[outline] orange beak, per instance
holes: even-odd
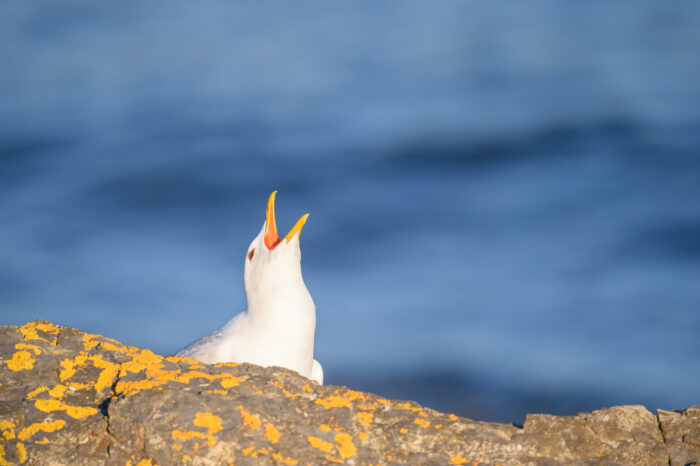
[[[268,200],[266,214],[266,219],[264,235],[264,245],[270,250],[274,249],[281,241],[277,232],[275,216],[275,210],[274,203],[277,191],[273,191]],[[285,237],[284,240],[288,242],[295,234],[299,234],[307,219],[309,214],[304,214],[297,222]]]

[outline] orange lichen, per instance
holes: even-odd
[[[46,412],[61,410],[65,411],[71,417],[80,419],[95,414],[99,412],[96,408],[90,407],[73,406],[67,405],[58,400],[52,399],[47,400],[35,400],[35,407],[40,410]]]
[[[0,445],[0,466],[11,466],[9,462],[5,459],[5,452],[4,447],[1,443]]]
[[[107,387],[112,385],[113,381],[119,370],[119,365],[104,360],[100,354],[90,355],[81,352],[72,359],[66,359],[60,362],[59,381],[64,382],[72,377],[76,371],[76,367],[81,367],[90,361],[95,368],[103,369],[99,376],[97,381],[94,386],[95,390],[100,391]]]
[[[325,424],[321,424],[319,427],[319,430],[326,432],[330,432],[331,431],[331,427],[329,425]]]
[[[14,371],[28,370],[33,369],[35,360],[30,352],[23,350],[15,352],[11,359],[6,362],[8,368]]]
[[[48,391],[48,392],[51,397],[60,399],[64,397],[63,396],[68,387],[65,386],[61,384],[59,384],[54,387]]]
[[[15,434],[14,430],[15,424],[8,420],[0,419],[0,429],[2,429],[2,439],[6,441],[11,440],[15,438]]]
[[[365,432],[359,432],[358,435],[361,440],[367,440],[368,436]]]
[[[207,394],[208,393],[219,395],[228,395],[228,392],[224,390],[213,389],[215,390],[207,390]]]
[[[416,418],[414,421],[414,423],[424,428],[426,428],[430,426],[431,422],[420,418]]]
[[[212,446],[216,444],[216,438],[211,435],[189,430],[182,431],[178,430],[173,430],[171,435],[173,440],[190,440],[196,438],[206,440],[208,445]]]
[[[357,413],[357,417],[360,423],[368,427],[372,425],[373,419],[373,413],[363,412]]]
[[[46,437],[44,437],[40,440],[34,441],[35,444],[47,444],[49,443],[49,439]]]
[[[402,434],[406,434],[408,431],[408,429],[404,428],[402,428],[398,431]]]
[[[340,396],[331,395],[325,398],[315,400],[315,403],[323,406],[327,409],[341,407],[352,407],[350,400]]]
[[[30,350],[35,353],[34,354],[34,355],[38,355],[42,353],[41,352],[40,348],[36,345],[24,343],[17,343],[14,345],[16,349],[21,349]]]
[[[58,430],[62,429],[65,425],[67,421],[61,420],[56,420],[51,422],[45,422],[35,423],[28,426],[24,428],[19,432],[17,436],[19,440],[25,441],[27,440],[40,431],[48,433]]]
[[[199,427],[206,427],[209,434],[214,434],[222,429],[222,420],[220,417],[208,412],[197,412],[194,419],[193,424]]]
[[[93,384],[89,383],[70,382],[66,385],[70,388],[74,390],[81,390],[88,389],[93,387]]]
[[[19,442],[15,445],[15,447],[16,455],[20,463],[20,464],[24,464],[27,458],[27,453],[23,443]]]
[[[49,333],[54,335],[58,335],[60,328],[49,322],[45,323],[37,323],[35,324],[35,328],[40,330],[46,333]]]
[[[278,429],[274,425],[270,423],[266,423],[265,426],[264,437],[273,444],[277,443],[281,435]]]
[[[334,445],[332,443],[324,441],[324,440],[314,436],[307,436],[307,440],[313,448],[319,449],[327,453],[329,453],[334,449]]]
[[[244,425],[246,425],[253,430],[257,430],[261,424],[261,420],[255,415],[251,413],[246,411],[240,404],[237,408],[241,414],[242,420]]]
[[[50,341],[45,338],[38,336],[36,330],[38,325],[34,322],[30,322],[18,328],[18,329],[23,336],[23,340],[39,340],[44,341],[50,343]]]
[[[285,389],[283,385],[279,382],[274,380],[273,385],[279,388],[287,398],[296,399],[300,395],[292,393]]]
[[[0,429],[3,429],[14,428],[15,426],[14,422],[4,419],[0,419]]]
[[[307,393],[309,393],[313,391],[309,384],[304,384],[306,385],[302,386],[302,390]]]
[[[458,417],[457,416],[453,414],[449,414],[448,417],[450,420],[454,421],[458,419]]]
[[[245,380],[245,378],[241,377],[229,376],[225,378],[223,378],[220,382],[221,386],[226,389],[239,385],[239,383]]]
[[[418,406],[416,406],[410,402],[403,402],[397,406],[397,409],[408,410],[414,412],[419,413],[419,415],[423,415],[422,413],[422,409]]]
[[[346,433],[339,433],[335,435],[335,440],[338,445],[337,449],[341,457],[345,459],[356,456],[357,452],[356,448],[354,444],[350,435]]]
[[[354,401],[358,400],[365,401],[367,400],[367,397],[365,393],[357,391],[351,390],[347,390],[346,395],[350,400]]]
[[[460,465],[468,462],[469,461],[465,458],[461,456],[455,456],[453,457],[452,457],[449,463],[449,465]]]
[[[287,465],[291,466],[295,466],[298,462],[298,461],[288,457],[283,457],[283,455],[277,452],[272,454],[272,458],[279,462],[281,462]]]
[[[256,457],[259,455],[267,455],[268,451],[264,448],[260,448],[256,450],[254,445],[252,445],[240,451],[246,456]]]

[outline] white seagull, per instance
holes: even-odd
[[[309,214],[303,215],[283,239],[279,238],[276,227],[274,203],[277,190],[270,195],[267,205],[266,219],[262,230],[249,246],[245,259],[244,278],[248,309],[238,314],[221,327],[178,352],[177,356],[187,357],[208,363],[229,362],[244,362],[264,366],[281,366],[295,371],[319,383],[323,383],[323,368],[313,357],[316,314],[314,302],[302,278],[299,236]]]

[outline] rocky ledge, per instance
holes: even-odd
[[[568,417],[529,414],[523,427],[475,421],[427,409],[408,401],[396,401],[338,386],[320,386],[289,370],[234,363],[209,365],[191,359],[159,356],[148,350],[129,346],[108,338],[37,320],[20,327],[0,326],[0,464],[128,464],[132,465],[175,464],[276,464],[295,465],[341,463],[362,465],[377,464],[671,464],[687,465],[700,460],[700,405],[678,412],[659,411],[656,416],[640,406],[621,406]]]

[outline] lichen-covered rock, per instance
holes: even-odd
[[[665,443],[668,447],[670,458],[669,464],[672,466],[681,465],[700,464],[700,406],[694,406],[686,410],[672,411],[657,410],[659,422],[663,435]]]
[[[691,408],[682,413],[659,412],[659,419],[639,406],[617,407],[570,417],[529,415],[523,428],[501,424],[477,422],[424,408],[412,402],[395,401],[341,387],[321,386],[289,370],[234,363],[210,365],[186,358],[165,357],[106,338],[38,320],[20,327],[0,326],[0,466],[7,464],[202,464],[281,464],[292,465],[337,463],[356,464],[664,464],[686,464],[699,460],[699,408]]]

